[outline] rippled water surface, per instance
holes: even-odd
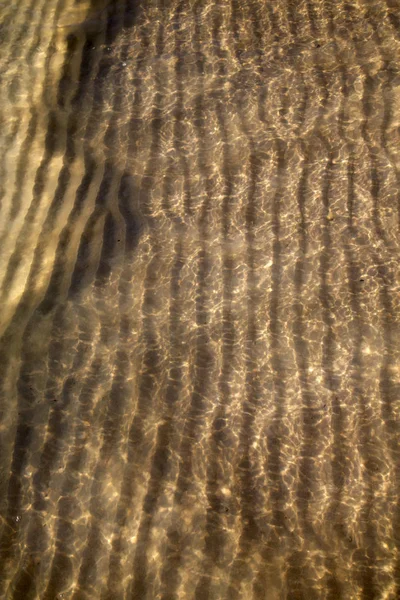
[[[398,600],[400,595],[400,0],[54,0],[15,0],[0,3],[0,54],[0,597],[9,600]]]

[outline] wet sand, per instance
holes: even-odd
[[[0,337],[0,597],[9,600],[346,600],[399,599],[400,590],[400,6],[398,0],[247,0],[166,0],[131,1],[18,0],[0,7]]]

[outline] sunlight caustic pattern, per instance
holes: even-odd
[[[400,7],[398,0],[19,0],[2,4],[0,32],[0,298],[0,597],[9,600],[350,600],[396,600],[400,597]]]

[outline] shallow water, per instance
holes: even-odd
[[[0,336],[0,598],[16,600],[175,600],[386,599],[400,598],[400,7],[398,0],[246,0],[163,0],[133,1],[16,0],[0,6],[0,106]]]

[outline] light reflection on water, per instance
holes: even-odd
[[[195,600],[397,599],[400,593],[399,430],[400,373],[399,176],[399,7],[394,2],[306,0],[273,2],[221,0],[78,2],[70,0],[22,1],[2,6],[0,202],[1,344],[0,596],[8,599]]]

